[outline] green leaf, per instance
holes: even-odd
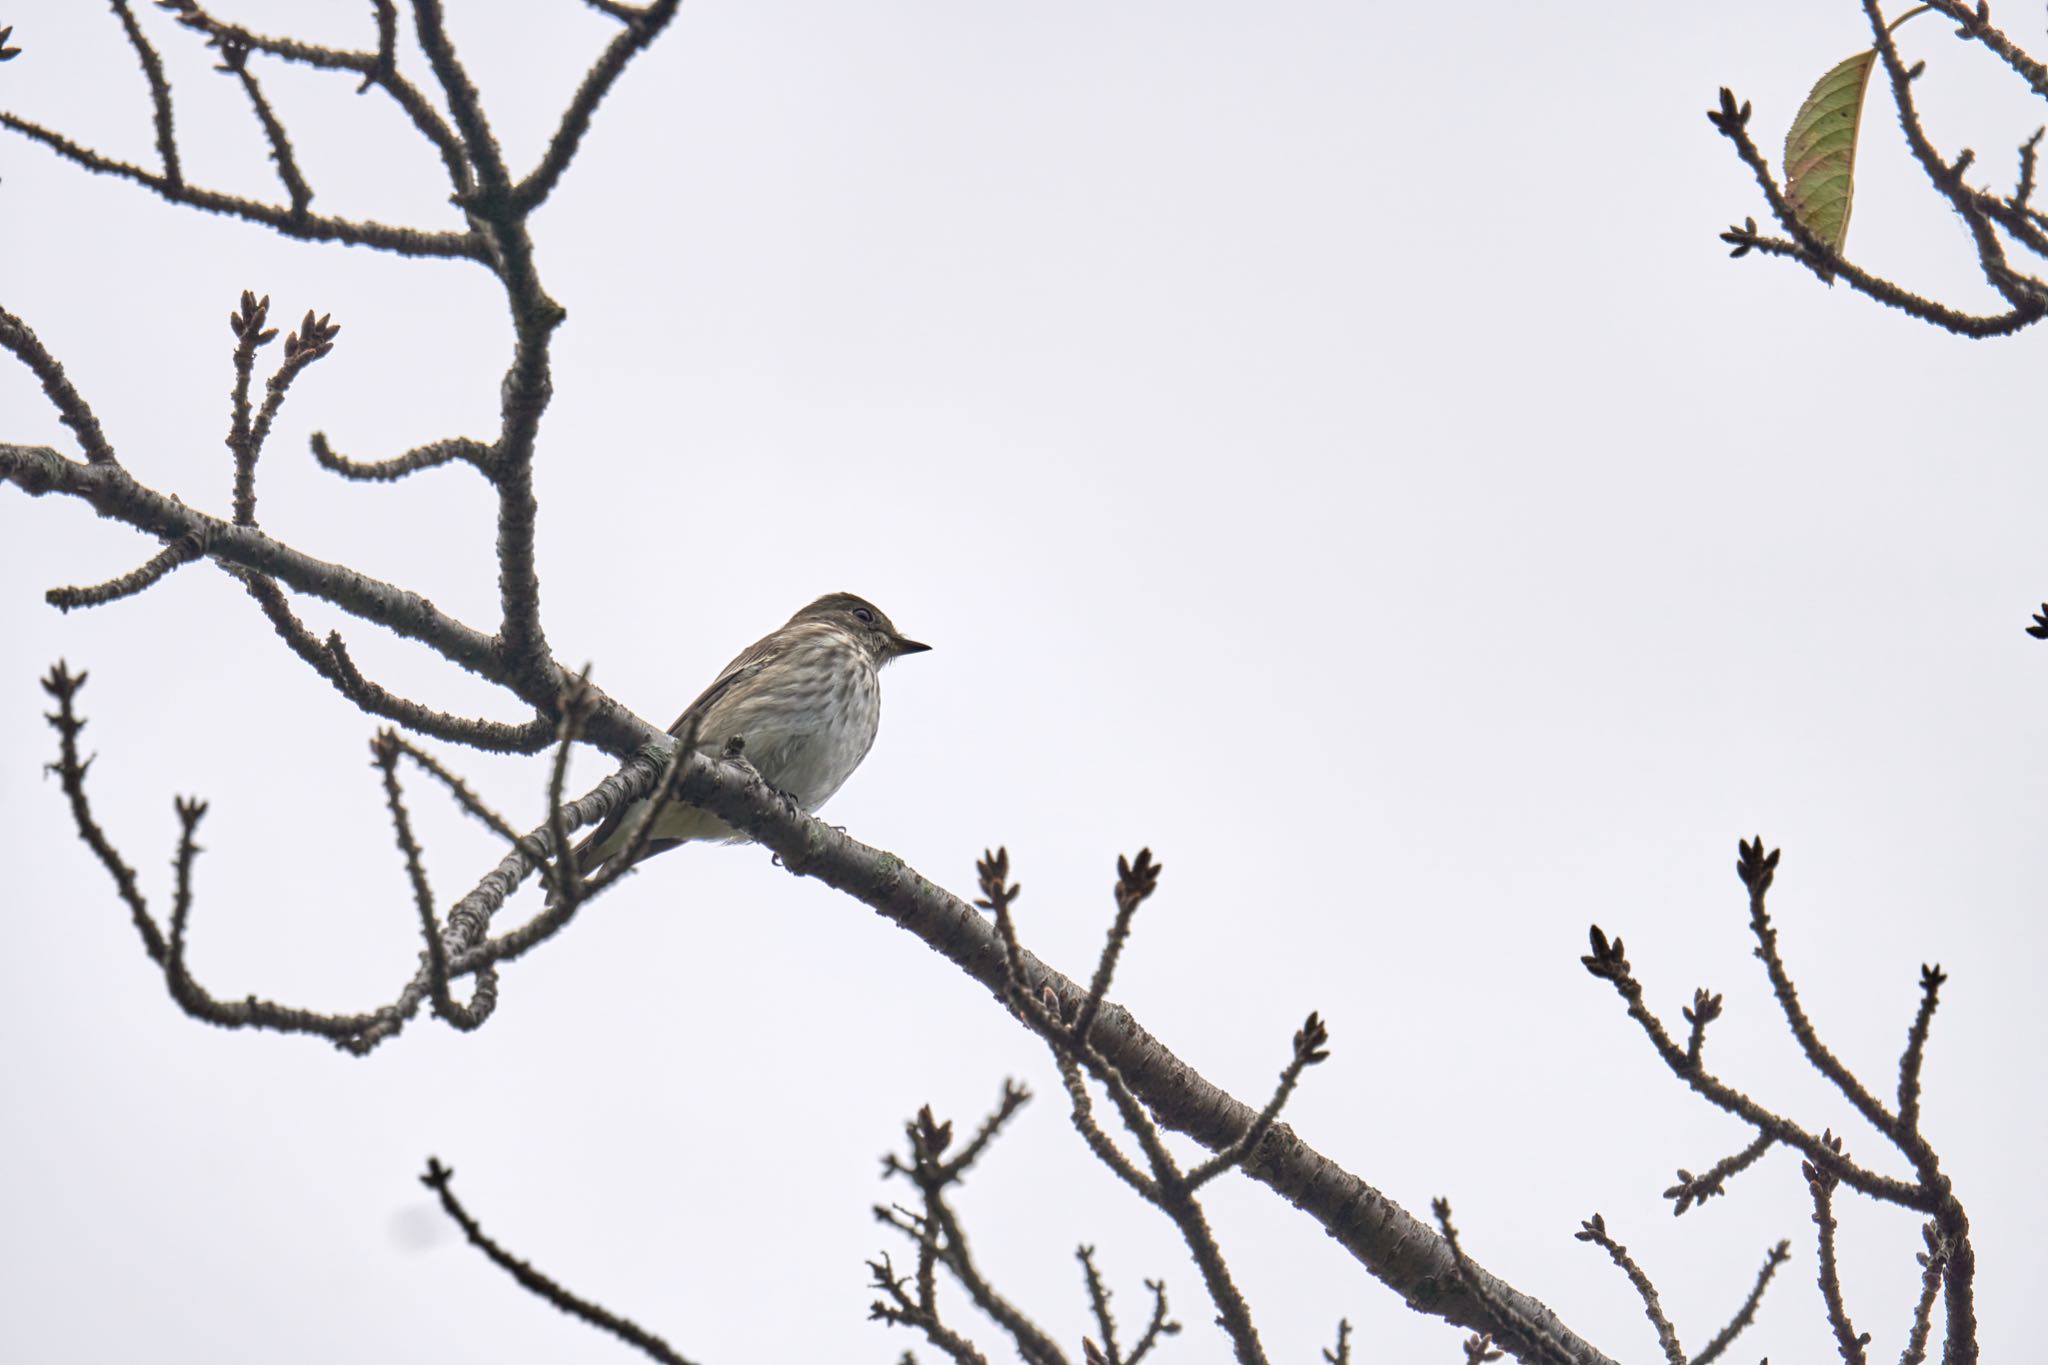
[[[1853,198],[1853,169],[1864,99],[1876,54],[1874,49],[1861,52],[1836,65],[1820,79],[1799,108],[1786,139],[1784,158],[1787,198],[1798,221],[1825,245],[1839,253],[1846,235]]]

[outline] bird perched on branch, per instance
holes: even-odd
[[[879,727],[879,668],[894,659],[931,648],[899,633],[886,615],[859,596],[835,592],[816,599],[779,628],[740,653],[668,729],[678,739],[694,734],[697,751],[717,756],[735,737],[743,741],[742,752],[762,778],[806,812],[815,811],[844,784],[868,753]],[[640,859],[693,840],[743,841],[747,838],[707,811],[674,803],[659,813]],[[626,850],[636,818],[651,798],[642,798],[605,819],[573,849],[579,871],[590,876]]]

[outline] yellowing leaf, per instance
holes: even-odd
[[[1786,139],[1784,158],[1787,197],[1798,221],[1827,247],[1840,252],[1849,222],[1853,193],[1853,168],[1864,98],[1876,53],[1868,49],[1839,63],[1820,79],[1799,108]]]

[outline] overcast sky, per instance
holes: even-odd
[[[1756,831],[1785,851],[1773,903],[1804,999],[1839,1054],[1888,1094],[1924,961],[1952,973],[1927,1059],[1926,1126],[1972,1215],[1986,1358],[2030,1349],[2044,1252],[2043,798],[2048,650],[2020,630],[2048,588],[2039,335],[1970,344],[1772,261],[1730,261],[1714,234],[1764,206],[1703,111],[1727,82],[1772,150],[1813,79],[1867,42],[1855,4],[820,3],[696,0],[615,93],[537,230],[542,279],[567,310],[537,469],[544,613],[557,652],[662,725],[737,651],[821,591],[862,592],[935,650],[890,668],[879,744],[826,814],[959,892],[984,845],[1010,846],[1027,942],[1071,975],[1093,966],[1117,854],[1149,844],[1166,865],[1114,993],[1205,1076],[1256,1104],[1309,1008],[1330,1020],[1333,1052],[1288,1110],[1302,1136],[1418,1214],[1448,1195],[1470,1251],[1618,1359],[1657,1355],[1627,1283],[1571,1232],[1596,1209],[1657,1279],[1687,1345],[1705,1344],[1781,1236],[1796,1252],[1736,1358],[1827,1359],[1799,1163],[1782,1151],[1681,1221],[1658,1191],[1747,1141],[1663,1072],[1612,994],[1578,966],[1589,921],[1618,933],[1667,1019],[1703,984],[1728,994],[1708,1055],[1725,1076],[1889,1172],[1903,1165],[1802,1067],[1752,956],[1734,846]],[[374,727],[284,649],[234,582],[195,564],[137,600],[61,617],[41,594],[128,570],[155,547],[76,504],[0,493],[0,853],[8,867],[0,1058],[0,1357],[53,1362],[631,1359],[518,1289],[440,1222],[414,1178],[432,1152],[507,1246],[706,1362],[892,1361],[920,1340],[864,1322],[878,1198],[877,1162],[920,1103],[972,1125],[1014,1075],[1040,1093],[958,1200],[986,1271],[1074,1350],[1089,1324],[1073,1246],[1096,1244],[1130,1334],[1155,1276],[1188,1329],[1160,1360],[1228,1358],[1178,1238],[1080,1148],[1043,1050],[958,972],[861,907],[741,846],[670,853],[505,977],[498,1014],[473,1036],[424,1020],[364,1061],[307,1039],[212,1031],[177,1012],[41,765],[55,754],[37,678],[59,656],[85,670],[94,800],[159,914],[167,910],[174,793],[210,797],[190,964],[214,992],[352,1010],[387,1000],[416,960],[416,924],[365,742]],[[62,358],[136,476],[224,515],[230,308],[244,287],[342,324],[338,347],[296,386],[262,465],[263,524],[291,544],[401,582],[485,629],[496,607],[490,499],[460,467],[388,487],[339,484],[305,453],[314,429],[359,459],[495,427],[505,309],[481,270],[294,243],[154,200],[0,138],[0,295]],[[1415,1315],[1263,1185],[1218,1184],[1211,1213],[1275,1361],[1311,1362],[1349,1316],[1363,1361],[1456,1360],[1457,1333]],[[146,88],[105,7],[17,0],[0,104],[126,159],[153,158]],[[259,65],[327,211],[454,227],[433,159],[378,96]],[[610,23],[573,3],[451,4],[451,26],[514,161],[529,163]],[[1868,117],[1850,252],[1918,291],[1992,309],[1963,230],[1918,179],[1881,92]],[[1908,26],[1936,136],[2003,189],[2041,107],[1930,17]],[[208,54],[144,6],[176,82],[187,175],[212,187],[274,196],[259,131]],[[1848,1303],[1882,1359],[1901,1349],[1920,1242],[1911,1217],[1844,1204]],[[347,639],[370,673],[451,709],[518,718],[489,688],[357,623]],[[444,906],[496,858],[492,840],[416,784],[411,798]],[[223,4],[254,27],[362,46],[368,5]],[[545,762],[451,757],[522,824],[540,816]],[[26,373],[0,367],[0,439],[72,446]],[[1001,1337],[960,1306],[956,1322],[1000,1358]]]

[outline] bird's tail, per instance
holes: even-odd
[[[587,881],[608,866],[616,855],[624,850],[616,846],[623,841],[612,837],[623,832],[610,827],[608,822],[594,828],[570,846],[569,859],[581,880]],[[547,906],[552,909],[561,899],[559,890],[551,890],[547,897]]]
[[[658,820],[657,827],[633,855],[632,866],[689,841],[745,842],[748,836],[737,832],[709,812],[690,807],[672,806]],[[643,806],[637,802],[612,815],[571,846],[570,857],[580,877],[587,879],[606,872],[627,853],[632,836],[632,818]],[[552,907],[560,898],[551,892],[547,902]]]

